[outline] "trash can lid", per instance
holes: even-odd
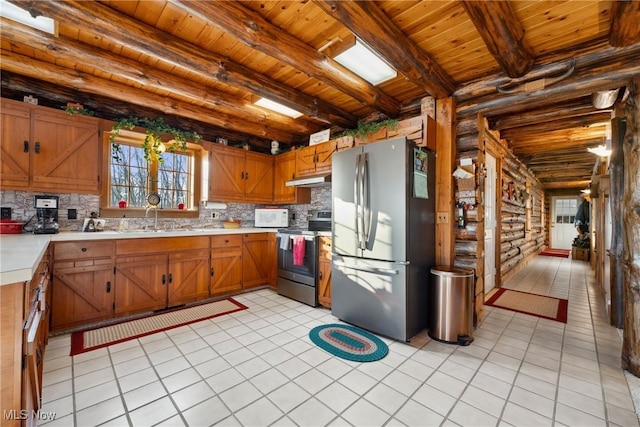
[[[452,267],[444,266],[436,266],[431,269],[431,273],[436,275],[443,276],[458,277],[463,276],[473,276],[475,270],[467,268]]]

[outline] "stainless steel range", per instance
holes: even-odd
[[[313,210],[308,213],[308,228],[303,229],[297,228],[287,228],[279,229],[277,234],[278,256],[277,290],[279,294],[314,307],[318,305],[317,279],[318,271],[318,236],[324,233],[331,233],[331,210]]]

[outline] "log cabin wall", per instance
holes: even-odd
[[[455,218],[455,251],[454,266],[474,269],[476,277],[474,293],[475,297],[475,324],[481,323],[484,315],[484,304],[485,250],[484,246],[485,220],[484,200],[485,186],[485,157],[488,152],[496,158],[497,172],[496,196],[497,226],[495,239],[496,263],[495,286],[499,287],[505,281],[523,267],[542,250],[547,239],[547,219],[548,205],[542,185],[528,168],[507,148],[506,143],[498,138],[496,133],[489,130],[485,119],[481,116],[474,118],[464,118],[456,122],[456,166],[473,173],[473,177],[468,179],[455,179],[455,206],[464,206],[464,224],[458,223]]]

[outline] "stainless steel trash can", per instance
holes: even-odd
[[[432,282],[430,292],[430,306],[431,318],[429,324],[429,336],[435,340],[462,345],[469,345],[473,340],[474,271],[470,269],[441,266],[437,266],[431,269]]]

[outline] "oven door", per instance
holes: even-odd
[[[315,236],[303,235],[304,241],[304,254],[298,263],[294,262],[294,236],[301,236],[295,235],[280,234],[277,239],[278,251],[278,276],[286,278],[293,281],[298,282],[315,287],[315,283],[317,271],[317,245]]]

